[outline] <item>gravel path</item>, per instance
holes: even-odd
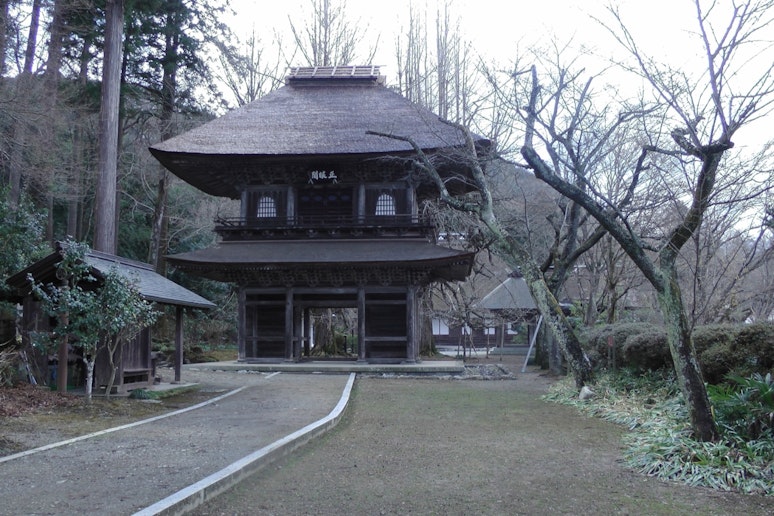
[[[255,375],[219,375],[186,373],[186,380],[203,381],[204,388],[225,392],[229,387],[246,386],[242,391],[201,408],[138,426],[92,438],[6,462],[0,464],[0,515],[35,514],[130,514],[198,481],[261,448],[327,415],[337,403],[347,380],[347,375]]]

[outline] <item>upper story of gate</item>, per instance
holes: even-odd
[[[283,87],[253,102],[180,135],[150,147],[151,152],[168,170],[206,193],[241,200],[240,217],[220,220],[216,229],[226,241],[270,238],[426,236],[432,229],[421,215],[422,201],[438,196],[437,184],[417,162],[418,149],[432,162],[449,192],[462,194],[470,190],[469,152],[465,153],[467,136],[463,129],[444,120],[385,86],[378,67],[372,66],[292,68]],[[477,150],[484,153],[489,147],[489,141],[471,134]]]

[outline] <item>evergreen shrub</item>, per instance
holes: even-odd
[[[712,324],[708,325],[696,326],[692,334],[696,353],[700,355],[707,351],[711,347],[721,345],[726,345],[732,348],[741,327],[739,325],[725,324]]]
[[[764,373],[771,370],[774,365],[774,323],[756,323],[741,327],[736,339],[736,346],[737,352],[747,358],[746,363],[753,368],[754,372]]]
[[[636,371],[655,371],[672,367],[672,360],[667,341],[666,333],[663,328],[650,326],[649,328],[641,333],[628,336],[625,341],[622,348],[622,355],[623,363]]]
[[[585,341],[584,349],[589,357],[593,365],[598,368],[604,368],[622,365],[623,347],[627,339],[631,336],[638,335],[646,332],[653,328],[652,324],[636,322],[627,322],[597,326],[587,329],[585,337],[582,341]],[[616,360],[616,364],[609,363],[608,357],[610,356],[609,339],[612,335],[613,342],[613,349]]]
[[[756,373],[765,374],[774,370],[774,324],[765,322],[746,325],[726,326],[710,326],[697,328],[694,332],[694,341],[705,380],[709,383],[714,384],[725,382],[727,376],[732,375],[746,377]]]
[[[735,365],[738,361],[734,348],[733,342],[720,341],[716,344],[711,346],[703,352],[699,354],[699,361],[705,381],[711,384],[718,384],[723,382],[725,377],[731,370],[735,369]]]

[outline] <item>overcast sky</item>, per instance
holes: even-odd
[[[452,7],[452,12],[459,17],[461,33],[486,60],[508,61],[516,52],[517,46],[522,48],[555,40],[562,42],[572,39],[575,44],[588,46],[600,52],[612,51],[616,48],[610,37],[593,17],[610,21],[610,17],[605,11],[606,0],[413,0],[413,4],[420,9],[426,8],[429,18],[428,23],[432,26],[438,6],[448,2]],[[688,31],[695,28],[695,12],[691,0],[618,0],[622,15],[640,41],[646,43],[648,51],[671,58],[681,54]],[[377,63],[386,67],[385,73],[392,74],[394,41],[406,22],[410,0],[347,0],[348,19],[367,30],[375,38],[378,34],[380,39]],[[269,2],[258,0],[232,0],[232,6],[238,12],[232,27],[239,34],[248,34],[254,25],[264,41],[269,40],[273,30],[287,33],[290,16],[300,27],[308,17],[310,0],[288,0],[281,2]]]
[[[692,0],[412,0],[347,0],[347,18],[352,23],[357,23],[375,41],[379,35],[378,53],[373,63],[352,63],[357,64],[379,64],[391,83],[396,71],[394,52],[396,37],[405,31],[409,4],[427,12],[429,26],[433,26],[437,9],[447,3],[452,6],[452,19],[458,17],[462,36],[486,62],[510,63],[518,53],[531,47],[571,43],[572,47],[588,49],[600,59],[583,62],[590,74],[607,65],[610,58],[624,55],[621,47],[599,21],[616,26],[606,8],[612,1],[618,6],[622,19],[644,53],[679,69],[689,70],[694,66],[706,67],[706,61],[697,32],[696,9]],[[231,0],[232,7],[238,12],[231,29],[246,38],[253,28],[264,43],[270,42],[275,31],[282,33],[286,45],[290,45],[289,17],[301,28],[309,18],[311,0],[284,0],[280,2],[268,2],[264,0]],[[774,62],[774,27],[769,27],[761,37],[769,42],[762,51],[769,55],[760,62]],[[733,0],[717,0],[717,11],[729,12]],[[605,81],[616,82],[616,75],[607,72]],[[632,86],[630,75],[626,83],[617,87]],[[770,122],[764,125],[770,129],[774,124]]]

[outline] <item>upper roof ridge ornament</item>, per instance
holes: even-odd
[[[336,80],[347,80],[370,81],[382,84],[384,83],[384,76],[380,75],[380,67],[377,65],[336,65],[332,66],[291,67],[286,78],[286,83],[321,81]]]

